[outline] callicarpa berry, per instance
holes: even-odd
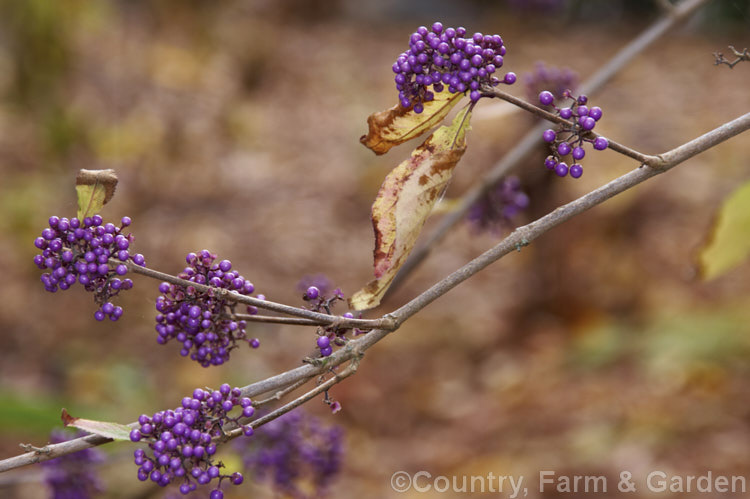
[[[542,62],[537,62],[534,67],[534,70],[523,75],[526,96],[529,101],[533,101],[539,96],[542,91],[548,91],[553,95],[562,95],[562,92],[567,89],[574,89],[577,84],[577,76],[575,72],[567,68],[559,68],[552,66],[548,66]]]
[[[578,178],[582,175],[583,171],[582,166],[579,164],[574,164],[570,166],[569,172],[570,176],[574,178]]]
[[[179,492],[186,494],[217,479],[218,485],[211,494],[222,494],[220,487],[223,480],[227,480],[234,484],[241,484],[243,480],[241,473],[222,474],[223,463],[215,462],[216,440],[224,436],[227,424],[243,428],[246,436],[252,435],[252,429],[249,425],[243,426],[241,421],[254,415],[251,399],[241,396],[241,390],[224,383],[218,390],[195,389],[191,397],[184,397],[180,407],[173,410],[160,411],[151,416],[141,415],[138,419],[139,427],[130,431],[131,442],[148,442],[148,450],[136,449],[134,453],[134,461],[138,468],[137,477],[142,481],[150,480],[163,488],[173,482],[180,482]],[[233,417],[228,414],[236,407],[239,411]]]
[[[580,178],[583,172],[582,166],[576,163],[568,168],[567,164],[560,162],[560,157],[572,154],[574,161],[579,161],[585,157],[584,143],[592,143],[595,150],[604,150],[609,146],[606,138],[593,136],[592,131],[603,114],[600,107],[587,107],[588,99],[584,94],[575,98],[569,90],[564,90],[561,98],[572,100],[572,105],[560,108],[554,104],[555,95],[549,91],[544,91],[539,94],[540,104],[552,106],[560,117],[566,120],[572,120],[564,124],[560,124],[554,129],[545,130],[542,135],[542,139],[549,144],[552,154],[545,159],[544,164],[546,168],[552,170],[560,177],[564,177],[569,173],[572,178]]]
[[[259,341],[255,338],[247,338],[245,321],[233,319],[237,303],[230,298],[213,290],[201,293],[194,287],[163,282],[159,286],[160,295],[156,301],[157,314],[156,319],[157,343],[164,344],[174,338],[182,344],[181,355],[188,356],[205,367],[222,364],[229,359],[230,351],[238,347],[238,342],[245,341],[253,348],[257,348]],[[188,254],[186,258],[188,265],[178,276],[182,279],[244,295],[250,295],[254,290],[254,285],[233,269],[230,260],[224,260],[215,264],[216,255],[205,249],[200,252]],[[246,307],[249,314],[257,313],[256,307]]]
[[[366,333],[358,328],[349,328],[330,325],[318,327],[316,341],[316,346],[319,350],[321,357],[326,357],[332,355],[334,346],[343,346],[350,338],[346,335],[351,332],[355,335]],[[338,301],[343,301],[344,296],[340,288],[336,288],[329,294],[316,286],[309,286],[303,296],[303,300],[307,302],[311,310],[318,312],[322,312],[331,315],[332,309]],[[324,276],[317,276],[316,281],[320,283],[326,291],[331,287],[330,281]],[[343,318],[353,318],[353,314],[347,312],[342,315]],[[307,279],[303,279],[301,283],[313,282]]]
[[[100,307],[94,314],[95,319],[100,321],[108,317],[115,322],[123,315],[123,309],[109,301],[121,291],[133,288],[133,282],[130,278],[119,279],[128,273],[127,261],[139,266],[145,266],[145,259],[143,255],[132,252],[131,245],[135,236],[122,230],[131,223],[130,217],[123,217],[119,227],[111,223],[105,223],[99,214],[80,220],[76,218],[69,219],[53,216],[48,219],[49,225],[34,242],[35,246],[43,252],[34,256],[34,262],[42,271],[49,268],[50,272],[42,273],[41,280],[47,291],[67,290],[78,282],[88,291],[94,293],[94,300]],[[110,264],[110,260],[118,260],[120,264]]]
[[[500,36],[475,33],[470,37],[464,37],[467,33],[465,28],[445,28],[441,23],[435,22],[430,29],[421,25],[409,38],[409,49],[400,55],[392,66],[396,87],[399,92],[399,101],[402,107],[407,108],[412,107],[417,114],[424,110],[424,103],[432,101],[437,93],[447,88],[450,93],[468,93],[472,102],[477,102],[482,96],[480,89],[481,85],[513,84],[516,80],[516,74],[508,73],[501,79],[492,75],[503,65],[506,49]]]
[[[554,97],[552,93],[548,91],[544,91],[539,94],[539,100],[541,104],[547,106],[552,104],[554,100]]]
[[[324,274],[315,274],[313,275],[306,275],[301,278],[296,287],[300,293],[305,293],[310,287],[314,287],[318,288],[320,294],[327,295],[333,290],[333,284]]]

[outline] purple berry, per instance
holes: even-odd
[[[581,165],[576,163],[576,164],[571,165],[569,171],[571,177],[574,178],[580,178],[583,172],[582,167]]]
[[[607,139],[603,137],[597,137],[594,141],[594,149],[599,150],[606,150],[609,144]]]
[[[585,151],[582,147],[578,146],[578,147],[573,148],[572,155],[575,160],[579,160],[583,158],[585,155]]]
[[[570,145],[566,142],[562,142],[558,145],[557,150],[557,152],[562,156],[564,156],[570,153],[571,149]]]
[[[592,130],[595,126],[597,121],[587,115],[586,117],[582,118],[580,123],[582,128],[587,131]]]
[[[554,141],[556,139],[557,135],[555,131],[551,129],[548,129],[543,132],[543,140],[546,142],[550,143]]]
[[[310,286],[305,293],[308,300],[314,300],[318,298],[320,294],[320,290],[315,286]]]
[[[554,96],[551,92],[544,90],[546,91],[542,91],[539,95],[539,100],[541,104],[546,106],[551,105],[554,101]]]
[[[562,162],[555,167],[555,173],[560,177],[564,177],[567,175],[568,171],[568,167],[566,163]]]

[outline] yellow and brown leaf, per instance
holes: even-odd
[[[438,125],[458,102],[463,97],[462,93],[450,93],[447,89],[436,94],[433,100],[425,103],[422,113],[415,113],[412,108],[404,108],[399,104],[389,109],[380,112],[374,113],[368,117],[368,133],[360,138],[360,142],[377,154],[382,155],[395,146],[422,135]]]
[[[375,279],[351,297],[350,304],[355,310],[364,310],[377,306],[399,270],[412,250],[427,218],[447,187],[456,165],[466,150],[465,134],[469,127],[470,109],[466,108],[457,115],[450,126],[444,126],[435,131],[423,144],[413,151],[411,157],[403,162],[388,174],[379,191],[372,208],[372,220],[375,234],[374,271]]]

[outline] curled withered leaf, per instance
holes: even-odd
[[[118,180],[116,173],[113,169],[97,170],[89,170],[81,169],[76,176],[76,187],[78,202],[78,218],[82,219],[88,216],[98,213],[105,204],[110,201],[114,194]]]
[[[450,93],[447,89],[436,94],[433,100],[424,103],[424,110],[418,114],[414,112],[412,108],[405,108],[399,105],[380,112],[374,113],[368,117],[368,133],[360,138],[360,142],[378,155],[385,154],[393,147],[425,133],[440,123],[464,95],[460,93]]]
[[[372,221],[375,234],[374,267],[375,279],[353,295],[349,302],[351,307],[357,310],[365,310],[377,306],[399,270],[412,250],[419,234],[435,203],[439,200],[452,177],[454,168],[466,150],[465,134],[469,127],[470,112],[468,108],[460,112],[449,126],[444,126],[435,131],[423,144],[413,151],[411,156],[389,173],[381,187],[372,208]]]

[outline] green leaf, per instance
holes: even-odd
[[[97,435],[115,440],[130,440],[130,435],[131,427],[117,423],[83,419],[70,416],[64,408],[62,411],[62,421],[65,426],[71,426],[85,431]]]
[[[409,140],[420,136],[438,125],[448,114],[464,95],[463,93],[451,93],[446,89],[436,94],[432,101],[424,103],[424,109],[422,113],[416,114],[412,108],[404,108],[399,104],[387,110],[372,114],[368,118],[368,134],[361,137],[360,142],[377,154],[384,154],[393,147]]]
[[[78,219],[82,219],[100,212],[101,208],[113,197],[118,180],[114,170],[110,169],[104,170],[90,170],[80,169],[76,177],[76,187],[78,202]]]
[[[701,276],[705,281],[716,278],[744,261],[750,253],[750,180],[742,185],[725,199],[712,228],[712,233],[699,254],[699,268]]]
[[[466,150],[465,134],[469,129],[470,109],[466,108],[457,115],[450,126],[444,126],[435,131],[423,144],[413,151],[411,156],[389,173],[381,187],[372,208],[372,220],[375,233],[374,268],[375,279],[351,297],[350,306],[357,310],[365,310],[377,306],[399,270],[412,250],[427,218],[447,187],[456,165]]]

